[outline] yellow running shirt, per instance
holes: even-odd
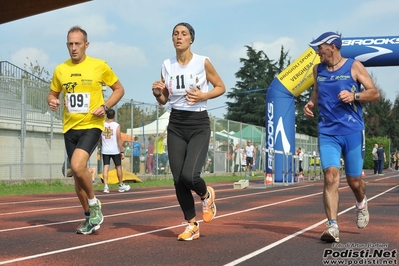
[[[111,86],[117,82],[118,78],[105,61],[87,56],[85,60],[78,64],[74,64],[70,59],[59,65],[55,68],[50,88],[56,92],[64,92],[63,100],[65,105],[63,112],[63,134],[72,129],[77,130],[97,128],[103,131],[105,119],[105,116],[101,118],[92,115],[91,112],[102,105],[104,101],[102,88],[104,84]]]

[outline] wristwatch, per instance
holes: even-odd
[[[109,110],[109,109],[104,103],[102,106],[104,109],[107,114]]]
[[[354,99],[357,101],[360,100],[360,94],[359,93],[355,93],[354,95]]]

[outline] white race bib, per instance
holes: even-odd
[[[197,82],[195,74],[186,74],[182,75],[178,75],[174,77],[169,80],[169,90],[172,95],[185,95],[187,94],[186,90],[191,88],[190,87],[190,86],[194,86],[195,87]]]
[[[66,106],[69,113],[87,113],[89,112],[90,102],[90,93],[67,93],[66,95],[65,106]]]

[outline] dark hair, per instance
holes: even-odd
[[[193,44],[195,37],[195,32],[193,28],[189,23],[181,22],[179,23],[173,28],[172,35],[173,37],[174,32],[176,27],[182,25],[180,26],[184,26],[188,29],[191,36],[192,42]]]
[[[113,109],[109,109],[107,112],[107,118],[110,119],[114,119],[115,115],[115,111]]]

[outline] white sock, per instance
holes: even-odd
[[[93,205],[97,204],[97,200],[95,196],[93,199],[88,199],[88,201],[89,205]]]
[[[356,201],[356,205],[358,209],[363,209],[365,205],[366,201],[365,202],[365,197],[361,203],[360,201],[360,203]]]

